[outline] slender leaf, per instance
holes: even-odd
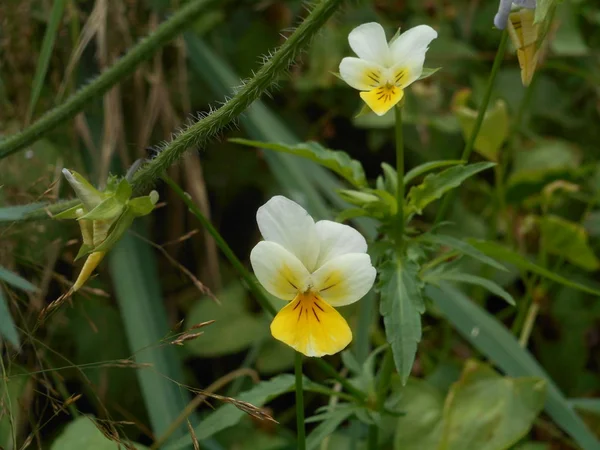
[[[307,142],[294,145],[272,142],[265,142],[242,139],[230,139],[230,141],[238,144],[271,150],[290,154],[300,156],[315,162],[333,171],[344,178],[350,183],[356,187],[365,187],[367,183],[363,167],[359,161],[353,159],[346,153],[342,151],[336,151],[325,148],[316,142]]]
[[[424,163],[417,166],[407,172],[404,176],[404,183],[407,184],[426,173],[442,168],[450,166],[460,165],[466,162],[462,160],[442,160],[440,161],[433,161]]]
[[[409,214],[414,212],[421,214],[423,210],[427,205],[443,196],[446,192],[459,186],[468,178],[495,165],[494,163],[482,162],[468,165],[463,165],[450,168],[436,174],[431,174],[427,176],[421,184],[411,188],[408,195],[408,210]]]
[[[596,398],[576,398],[574,399],[569,399],[569,403],[571,406],[581,410],[591,412],[600,415],[600,399]]]
[[[571,287],[600,297],[600,291],[561,276],[534,263],[523,257],[523,256],[507,247],[497,243],[489,241],[471,239],[469,241],[473,246],[487,255],[498,260],[502,260],[515,266],[519,269],[525,271],[530,271],[563,285]]]
[[[27,116],[27,122],[30,122],[43,87],[51,57],[66,3],[66,0],[54,0],[47,27],[46,28],[41,50],[36,65],[36,70],[33,81],[32,90]]]
[[[456,250],[481,262],[502,271],[508,271],[505,267],[494,259],[487,256],[467,242],[447,235],[426,233],[418,239],[426,242],[449,247]]]
[[[28,281],[8,270],[0,266],[0,281],[3,281],[9,284],[18,289],[25,291],[32,292],[37,290],[37,287],[32,284]]]
[[[414,362],[418,344],[422,338],[421,320],[420,316],[425,310],[418,273],[419,267],[414,261],[394,259],[382,265],[380,272],[380,287],[381,297],[380,312],[384,320],[387,340],[391,345],[396,367],[402,378],[403,383],[406,383]]]
[[[343,405],[338,405],[334,410],[330,412],[324,420],[308,435],[306,445],[307,450],[313,450],[318,449],[322,442],[329,436],[339,428],[339,426],[353,414],[357,408],[355,405],[345,404]]]
[[[496,319],[486,311],[468,299],[464,294],[454,287],[444,283],[442,287],[427,286],[425,292],[432,299],[438,309],[448,318],[461,334],[466,339],[508,375],[513,377],[524,376],[533,376],[543,378],[547,384],[547,398],[545,404],[545,412],[585,450],[591,450],[600,448],[600,443],[574,411],[566,399],[548,375],[529,352],[521,347],[515,337]]]
[[[55,439],[49,450],[80,450],[84,449],[93,450],[116,450],[119,448],[123,448],[123,444],[119,445],[116,441],[108,439],[103,432],[98,429],[99,424],[95,423],[94,418],[82,416],[76,419],[68,424],[59,436]],[[128,448],[133,448],[137,450],[142,450],[149,448],[140,444],[133,444],[128,442]],[[125,441],[124,435],[119,437]]]
[[[471,284],[483,287],[492,293],[504,299],[508,303],[513,306],[515,306],[515,300],[508,292],[494,282],[490,280],[474,275],[453,270],[449,271],[442,271],[438,272],[431,278],[425,276],[425,280],[437,285],[441,280],[459,282]]]
[[[19,348],[20,346],[20,341],[15,324],[10,313],[8,305],[2,289],[0,287],[0,336],[2,337],[12,344],[14,347]]]
[[[0,223],[5,222],[11,222],[21,220],[29,213],[40,209],[46,206],[48,203],[33,203],[25,205],[12,206],[0,208]]]

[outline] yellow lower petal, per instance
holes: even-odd
[[[274,337],[309,357],[319,357],[334,354],[344,349],[352,341],[352,333],[345,319],[331,306],[316,295],[311,293],[297,295],[295,299],[283,308],[275,317],[271,325],[271,332]]]
[[[387,85],[389,86],[381,86],[370,91],[360,93],[360,96],[371,109],[375,113],[380,116],[384,115],[387,112],[403,98],[403,90],[395,86]]]

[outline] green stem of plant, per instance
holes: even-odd
[[[400,105],[396,105],[395,109],[395,130],[396,152],[397,189],[396,193],[397,207],[397,239],[396,237],[397,250],[400,255],[403,251],[404,231],[405,222],[404,213],[404,198],[405,194],[404,177],[404,148],[402,122],[402,108]]]
[[[343,0],[321,0],[298,28],[259,70],[253,78],[240,89],[234,97],[217,110],[189,127],[163,148],[158,155],[136,173],[134,177],[134,191],[142,191],[152,184],[158,178],[189,149],[197,147],[205,143],[212,137],[227,126],[265,92],[288,68],[298,54],[310,41],[335,11]]]
[[[495,83],[496,78],[505,55],[508,39],[508,30],[503,31],[500,42],[493,64],[482,102],[479,108],[477,117],[471,134],[464,148],[460,159],[468,162],[483,122],[491,97]],[[437,214],[435,223],[439,223],[445,216],[454,196],[451,192],[444,199]]]
[[[193,23],[215,0],[195,0],[184,6],[158,27],[155,32],[144,39],[112,66],[87,85],[83,87],[70,97],[61,105],[49,111],[38,120],[21,132],[11,136],[0,142],[0,159],[18,151],[30,145],[67,120],[73,117],[87,106],[91,100],[103,94],[116,84],[133,73],[136,67],[142,62],[148,59],[159,49],[165,45]]]
[[[297,450],[305,450],[306,448],[305,420],[304,413],[303,383],[302,362],[302,354],[296,351],[295,358],[295,377],[296,399],[296,412],[297,434]]]
[[[167,176],[163,175],[163,179],[172,190],[179,196],[189,209],[192,214],[196,217],[215,240],[216,244],[246,283],[248,288],[264,310],[273,318],[277,312],[267,298],[255,279],[236,256],[227,243],[212,224],[202,213],[199,208],[183,190],[171,179]],[[367,397],[365,393],[353,386],[347,379],[343,377],[329,364],[321,358],[313,359],[320,369],[340,383],[345,390],[361,402],[365,402]]]

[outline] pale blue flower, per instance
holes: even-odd
[[[506,27],[509,15],[513,4],[524,8],[533,9],[536,7],[536,0],[500,0],[499,8],[497,13],[494,18],[494,25],[499,29],[503,29]]]

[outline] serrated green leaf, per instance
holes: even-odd
[[[495,242],[470,239],[469,242],[476,248],[487,255],[498,260],[504,261],[515,266],[520,270],[532,272],[556,282],[600,297],[600,291],[590,287],[581,284],[561,276],[530,261],[518,253],[509,248]]]
[[[418,277],[419,267],[414,261],[393,259],[385,263],[380,269],[380,291],[381,295],[380,312],[384,320],[387,341],[391,344],[395,365],[405,384],[413,365],[417,349],[417,345],[420,341],[422,336],[421,319],[420,315],[426,310],[422,296],[422,289]]]
[[[424,208],[432,202],[443,196],[446,192],[459,186],[468,178],[486,169],[493,167],[495,163],[482,162],[463,166],[458,166],[447,169],[439,173],[428,175],[421,184],[411,188],[408,195],[408,201],[407,210],[408,214],[415,212],[421,214]]]
[[[597,270],[600,266],[600,262],[594,253],[588,242],[588,237],[584,227],[578,224],[553,215],[548,215],[540,218],[540,225],[542,244],[548,253],[564,257],[572,263],[587,270],[592,271]]]
[[[0,281],[3,281],[9,284],[18,289],[25,291],[32,292],[37,290],[37,287],[28,281],[14,273],[0,266]]]
[[[99,203],[96,207],[79,218],[81,220],[109,220],[113,219],[117,217],[123,212],[124,208],[124,204],[117,199],[113,196],[110,196]]]
[[[13,320],[5,297],[2,289],[0,286],[0,336],[5,339],[9,342],[16,348],[20,348],[20,341],[16,327]],[[1,401],[1,395],[0,398]]]
[[[340,175],[355,187],[365,187],[367,183],[363,168],[359,161],[353,159],[345,152],[326,149],[316,142],[309,142],[292,145],[281,143],[276,143],[256,141],[244,139],[230,139],[231,142],[254,147],[272,150],[295,155],[303,157],[318,163]]]
[[[462,292],[449,284],[445,284],[440,288],[430,286],[426,287],[426,293],[434,302],[436,306],[452,323],[464,338],[500,368],[506,374],[513,377],[526,376],[533,376],[543,378],[547,384],[547,395],[545,410],[555,423],[575,439],[584,450],[594,450],[600,447],[600,443],[570,406],[556,385],[535,359],[526,349],[522,348],[517,340],[504,325],[486,311],[466,297]]]
[[[54,441],[49,450],[79,450],[83,449],[94,450],[116,450],[123,447],[123,444],[110,440],[100,431],[95,423],[92,417],[80,417],[69,423],[58,437]],[[140,444],[128,443],[134,448],[140,450],[149,448]],[[125,440],[123,435],[119,438]]]
[[[404,181],[405,185],[424,174],[431,171],[445,167],[457,165],[466,163],[462,160],[442,160],[440,161],[433,161],[425,163],[415,167],[409,171],[404,175]]]
[[[447,235],[426,233],[418,238],[421,241],[447,247],[454,249],[483,263],[502,271],[507,271],[507,269],[501,264],[495,260],[487,256],[467,242]]]
[[[437,285],[441,281],[450,281],[471,284],[483,287],[492,293],[504,299],[508,303],[513,306],[515,306],[515,300],[508,292],[494,282],[490,280],[474,275],[460,272],[455,270],[445,271],[436,272],[432,277],[424,276],[424,280]]]

